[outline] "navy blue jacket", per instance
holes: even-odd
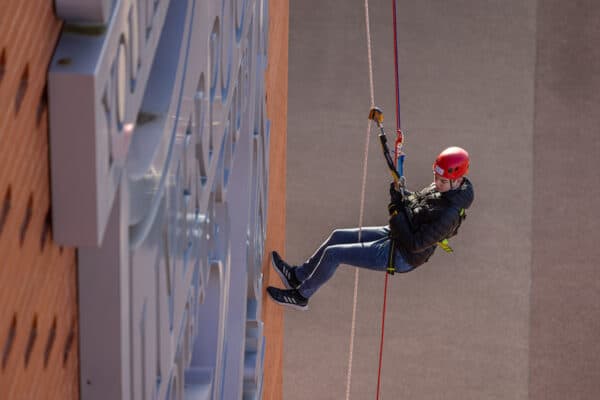
[[[455,235],[461,221],[460,210],[469,208],[474,198],[474,191],[471,183],[466,177],[459,188],[442,193],[438,192],[433,183],[429,186],[420,191],[412,193],[404,199],[402,204],[392,204],[390,208],[400,211],[391,217],[389,223],[392,237],[395,242],[396,248],[410,265],[416,267],[426,262],[434,252],[438,242]]]

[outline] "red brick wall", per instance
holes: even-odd
[[[77,311],[75,254],[72,249],[61,248],[53,242],[51,232],[50,208],[47,108],[45,91],[47,68],[61,28],[61,22],[54,17],[53,2],[49,0],[1,0],[0,5],[0,399],[78,399]]]
[[[288,52],[289,0],[271,0],[270,5],[268,64],[266,79],[267,113],[271,122],[268,213],[266,251],[263,264],[264,288],[268,285],[280,285],[277,275],[271,272],[269,254],[273,249],[283,253],[285,249],[286,193],[286,151],[288,80]],[[281,307],[266,298],[267,294],[263,292],[263,318],[265,325],[266,346],[264,366],[263,400],[281,400],[283,395],[282,385],[283,351],[283,313]]]

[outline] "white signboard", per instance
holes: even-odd
[[[268,170],[269,125],[265,112],[264,76],[267,56],[268,0],[113,0],[56,0],[56,11],[66,24],[49,69],[49,88],[52,196],[55,241],[78,247],[80,371],[81,399],[260,399],[264,342],[261,314],[261,269],[265,238]]]

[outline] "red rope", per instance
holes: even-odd
[[[395,75],[396,103],[396,111],[397,133],[398,139],[402,140],[400,113],[399,81],[398,55],[397,32],[396,7],[396,0],[392,0],[393,18],[394,48]],[[386,310],[387,300],[388,277],[389,273],[386,272],[385,276],[384,291],[383,308],[382,313],[381,334],[379,354],[379,360],[377,384],[376,400],[380,400],[381,377],[383,354]],[[397,163],[399,154],[395,154]],[[398,151],[396,147],[394,151]]]
[[[393,16],[393,23],[394,45],[394,52],[395,70],[396,108],[396,112],[397,132],[401,132],[400,109],[400,104],[399,81],[399,77],[398,54],[397,31],[396,8],[396,0],[392,0]]]
[[[380,396],[380,390],[381,376],[383,353],[383,349],[385,326],[386,303],[387,301],[388,274],[387,271],[385,275],[384,294],[383,307],[382,316],[381,337],[380,341],[379,358],[379,362],[377,384],[377,389],[376,400],[379,400]]]

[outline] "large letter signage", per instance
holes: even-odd
[[[49,78],[53,212],[56,241],[78,247],[81,399],[257,399],[261,397],[264,340],[260,306],[262,289],[261,267],[265,241],[268,167],[269,125],[266,115],[264,79],[268,25],[268,0],[113,0],[55,0],[57,12],[67,23],[50,67]]]

